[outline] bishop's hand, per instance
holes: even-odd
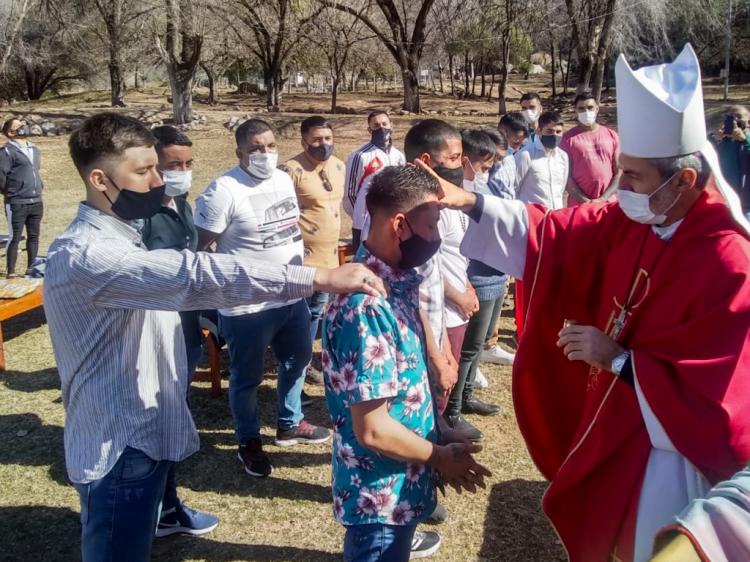
[[[626,350],[596,327],[573,324],[565,327],[559,333],[559,338],[556,345],[562,349],[569,361],[583,361],[591,366],[607,371],[611,370],[612,360]]]
[[[462,188],[451,183],[437,175],[432,168],[419,159],[415,159],[414,164],[434,177],[439,183],[441,193],[439,195],[440,202],[444,207],[456,209],[469,213],[476,204],[476,198],[475,194],[467,191]]]

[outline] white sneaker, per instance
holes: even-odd
[[[475,378],[474,386],[479,389],[485,389],[489,387],[489,382],[485,376],[477,366]]]
[[[491,349],[482,351],[481,358],[482,362],[492,363],[500,365],[512,365],[515,358],[515,354],[507,351],[496,345]]]

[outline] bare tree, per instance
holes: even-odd
[[[203,36],[196,31],[193,13],[193,2],[189,0],[166,0],[166,31],[163,42],[157,35],[156,42],[157,49],[167,68],[171,89],[174,119],[175,123],[180,124],[189,123],[192,119],[192,92],[193,82],[200,59],[203,42]]]
[[[5,21],[3,36],[0,39],[1,52],[0,59],[0,77],[4,74],[15,43],[20,32],[25,18],[31,5],[31,0],[11,0],[3,9],[8,11],[1,15]]]
[[[317,0],[323,4],[348,13],[359,19],[378,37],[397,63],[401,71],[404,95],[403,108],[408,111],[417,112],[421,111],[419,92],[419,65],[426,42],[428,17],[435,0],[421,0],[421,2],[400,2],[398,7],[394,0],[374,0],[386,24],[382,25],[371,18],[368,12],[331,0]]]

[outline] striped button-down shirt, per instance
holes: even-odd
[[[186,402],[187,371],[184,340],[177,311],[224,308],[272,299],[286,301],[312,295],[314,269],[300,266],[267,264],[236,256],[168,250],[146,251],[136,228],[82,203],[72,224],[49,248],[44,287],[44,305],[61,382],[63,403],[67,414],[64,436],[68,475],[73,482],[84,483],[102,478],[111,470],[126,446],[137,448],[156,460],[180,461],[199,449],[198,435]]]

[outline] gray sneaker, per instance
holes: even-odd
[[[412,540],[410,555],[410,560],[415,559],[420,559],[430,557],[438,551],[441,545],[442,540],[439,534],[433,531],[416,531]]]

